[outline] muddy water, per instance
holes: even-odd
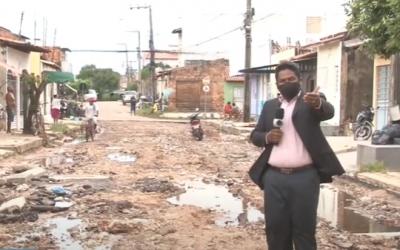
[[[185,193],[179,195],[168,199],[169,202],[176,205],[191,205],[207,209],[215,210],[218,214],[215,224],[219,226],[227,226],[231,225],[233,226],[242,225],[248,223],[255,223],[264,219],[264,215],[258,210],[246,203],[241,199],[233,196],[226,187],[212,184],[207,184],[198,180],[196,181],[189,181],[184,183]]]
[[[321,185],[318,212],[318,216],[330,222],[332,226],[344,230],[354,233],[366,233],[389,232],[400,232],[400,227],[396,227],[384,224],[367,217],[350,208],[353,198],[345,193],[338,190],[330,185]]]
[[[69,230],[75,227],[79,227],[81,225],[82,221],[78,219],[68,220],[70,219],[64,218],[54,218],[50,220],[49,219],[48,224],[51,228],[51,233],[58,243],[60,249],[71,250],[79,250],[84,249],[80,242],[74,240],[71,236],[68,230]]]

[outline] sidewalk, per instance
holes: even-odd
[[[342,165],[346,171],[345,177],[353,179],[376,187],[385,189],[400,196],[400,172],[387,172],[383,173],[373,172],[359,172],[361,166],[357,166],[357,146],[360,142],[354,140],[352,136],[326,136],[327,140],[330,145],[337,156]],[[205,122],[219,129],[224,132],[234,134],[248,136],[254,128],[255,123],[247,123],[217,120],[205,120]],[[360,143],[366,143],[365,141]]]
[[[21,154],[26,152],[37,148],[42,146],[43,142],[42,138],[27,135],[17,134],[1,134],[0,137],[1,137],[0,144],[0,159],[3,159],[12,156],[16,154]]]
[[[0,160],[9,157],[11,157],[17,154],[22,154],[29,151],[42,147],[44,142],[42,138],[36,136],[21,134],[23,132],[19,131],[12,134],[0,133]],[[80,121],[66,120],[62,120],[61,123],[65,124],[71,129],[80,129]],[[45,117],[46,131],[49,137],[53,135],[56,139],[56,133],[52,132],[49,128],[52,122],[51,118]]]

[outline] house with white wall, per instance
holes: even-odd
[[[14,89],[16,101],[16,118],[13,125],[14,128],[18,129],[22,128],[23,123],[21,115],[22,111],[23,96],[20,81],[20,77],[23,70],[30,70],[30,52],[46,52],[47,50],[41,47],[33,45],[27,42],[26,41],[26,37],[12,33],[12,32],[0,26],[0,104],[5,105],[4,95],[8,86],[12,87]]]

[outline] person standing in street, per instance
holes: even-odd
[[[334,115],[334,107],[326,100],[325,96],[316,89],[312,92],[304,93],[300,87],[300,70],[296,64],[289,62],[283,62],[276,67],[275,74],[278,89],[281,95],[277,98],[267,101],[264,106],[256,127],[251,134],[251,140],[256,146],[263,147],[264,151],[249,170],[250,177],[264,192],[264,203],[267,241],[268,249],[275,250],[293,250],[293,244],[296,250],[316,250],[317,246],[315,237],[320,183],[332,182],[332,176],[344,174],[344,170],[323,134],[319,122],[331,119]],[[281,122],[276,122],[278,118]]]
[[[14,120],[14,115],[16,107],[16,102],[13,89],[11,87],[7,87],[7,92],[5,96],[6,102],[7,123],[7,133],[11,133],[11,125]]]
[[[53,119],[55,125],[56,123],[57,125],[59,118],[60,120],[61,110],[61,100],[57,98],[59,97],[56,95],[54,95],[53,98],[51,105],[51,115]]]
[[[135,115],[136,111],[136,99],[134,95],[132,95],[132,97],[130,99],[130,110],[131,116],[134,115]]]

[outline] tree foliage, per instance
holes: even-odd
[[[117,72],[115,72],[111,69],[104,69],[98,68],[94,65],[87,65],[82,67],[77,77],[79,82],[86,82],[90,83],[90,87],[96,90],[99,94],[112,92],[114,90],[118,89],[120,78],[120,74]]]
[[[371,54],[377,54],[385,56],[387,58],[394,54],[400,52],[400,0],[350,0],[345,7],[346,13],[349,18],[347,23],[347,27],[351,34],[355,35],[366,41],[364,45]]]

